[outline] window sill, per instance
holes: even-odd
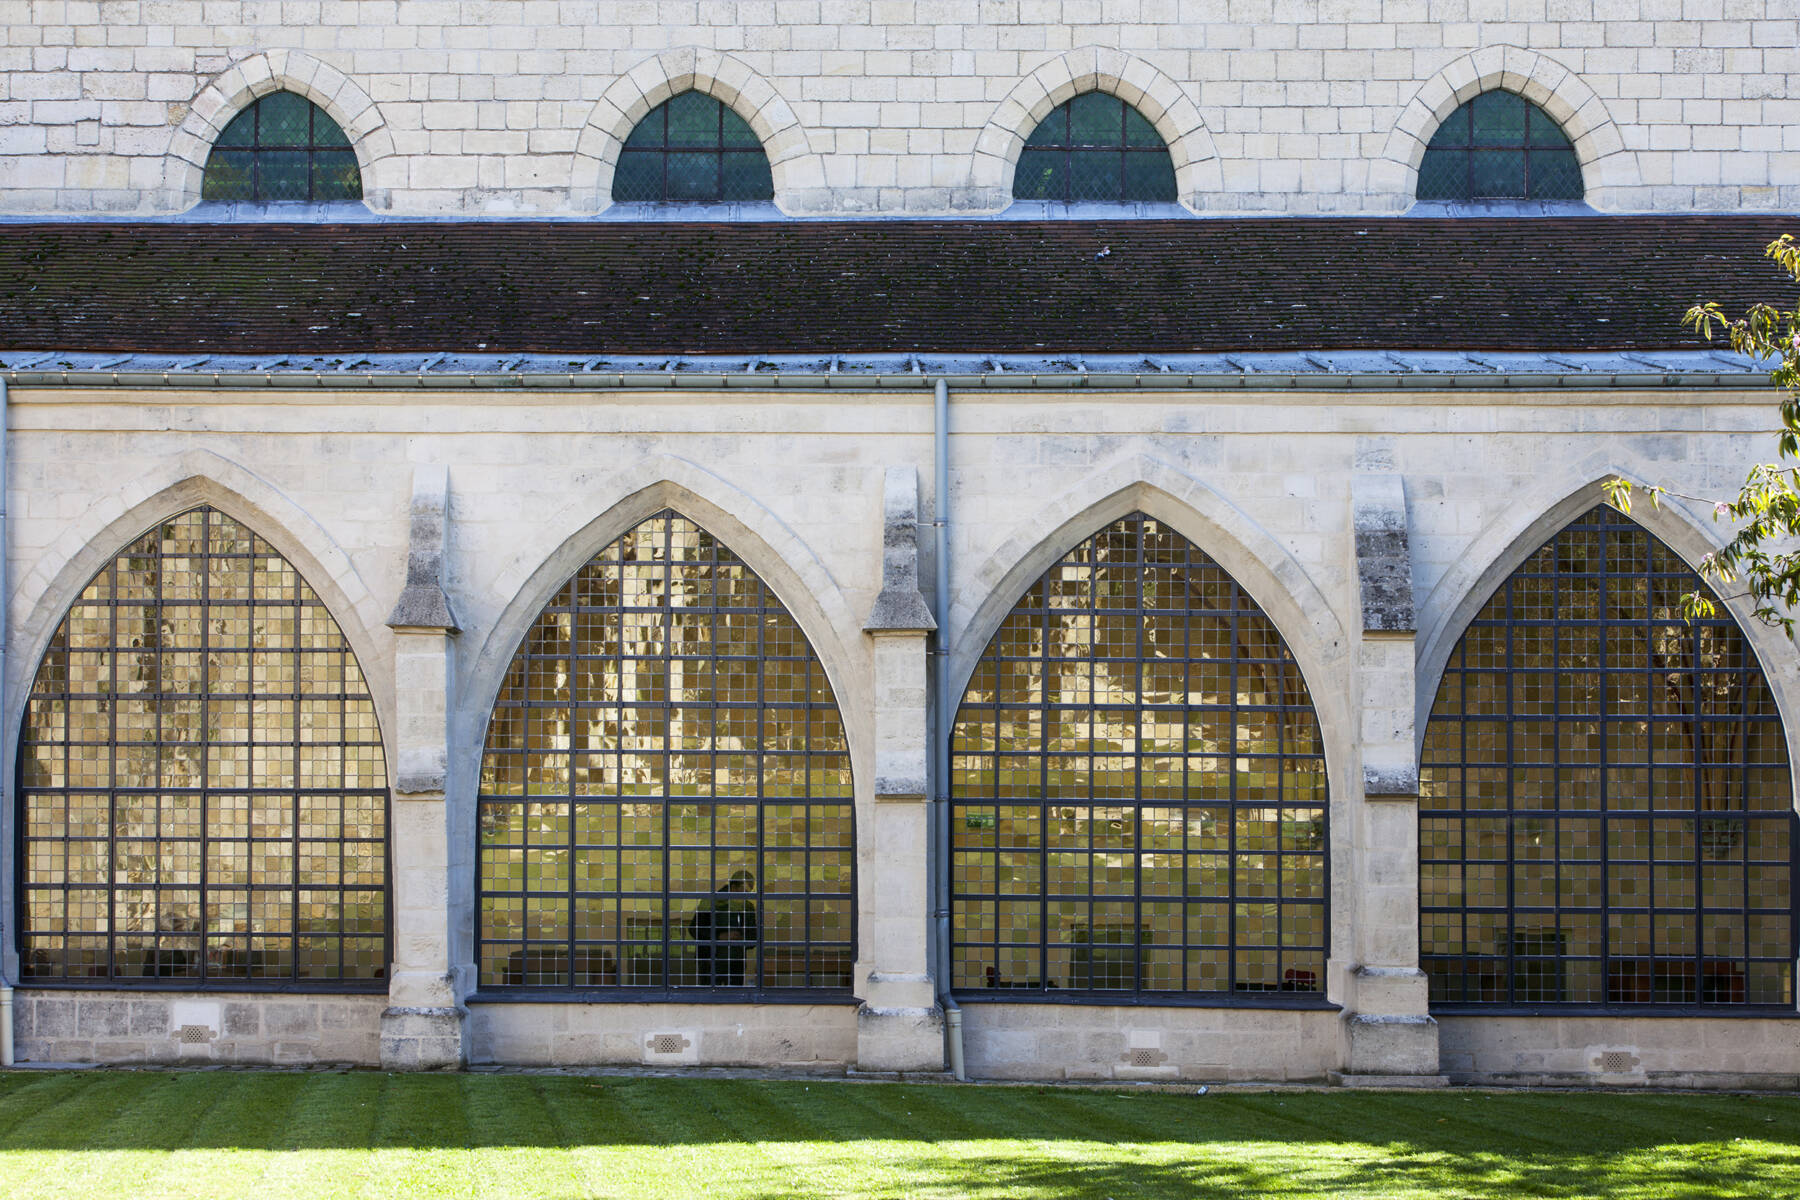
[[[1219,1008],[1246,1010],[1305,1011],[1337,1012],[1343,1007],[1320,993],[1290,993],[1252,992],[1222,993],[1164,993],[1136,994],[1065,990],[1050,991],[998,989],[955,991],[952,998],[959,1004],[1043,1004],[1094,1007]]]
[[[821,989],[806,991],[796,989],[766,990],[711,988],[682,988],[603,989],[563,987],[494,987],[474,992],[464,1002],[473,1005],[516,1004],[661,1004],[835,1006],[861,1005],[862,1000],[844,989]]]

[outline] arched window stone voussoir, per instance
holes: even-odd
[[[254,101],[275,91],[292,91],[317,105],[341,128],[355,152],[362,178],[363,202],[376,212],[387,208],[398,180],[390,179],[388,169],[394,154],[393,142],[380,109],[366,91],[332,65],[296,50],[275,50],[246,57],[210,81],[192,101],[186,116],[173,134],[165,160],[161,207],[177,212],[200,201],[205,166],[217,137],[236,115]]]
[[[1438,127],[1462,105],[1483,92],[1499,89],[1518,93],[1552,118],[1571,142],[1582,169],[1586,203],[1603,208],[1608,190],[1633,186],[1638,182],[1636,162],[1603,100],[1578,74],[1547,55],[1515,46],[1494,44],[1457,57],[1423,83],[1401,112],[1380,157],[1371,167],[1370,188],[1374,192],[1395,194],[1398,208],[1414,203],[1419,165]]]
[[[776,205],[792,211],[821,203],[825,186],[824,168],[794,110],[767,79],[736,57],[713,50],[689,47],[664,52],[640,62],[615,80],[595,104],[578,136],[571,172],[571,206],[575,211],[596,212],[612,204],[613,174],[625,140],[648,113],[677,94],[695,89],[716,99],[745,120],[757,136],[769,160]]]
[[[1196,208],[1202,195],[1223,191],[1222,167],[1205,121],[1181,84],[1149,62],[1114,48],[1087,46],[1057,55],[1023,78],[998,105],[977,137],[971,176],[973,192],[995,210],[1011,204],[1014,172],[1026,140],[1052,110],[1079,94],[1098,90],[1117,96],[1147,119],[1166,144],[1174,164],[1179,201]]]

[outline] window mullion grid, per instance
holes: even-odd
[[[759,724],[759,745],[767,749],[768,714],[765,671],[761,667],[768,659],[765,585],[759,580],[756,588],[755,605],[756,704]],[[767,798],[766,770],[759,770],[755,797],[759,842],[753,904],[759,917],[756,941],[752,947],[755,957],[756,981],[740,978],[739,985],[749,984],[759,990],[766,973],[766,955],[762,942],[760,915],[766,911],[763,902],[765,881],[760,840],[761,814]],[[811,965],[810,949],[813,942],[810,854],[812,808],[809,781],[800,797],[807,826],[807,851],[803,860],[808,871],[802,890],[801,911],[801,937],[806,953],[808,978]],[[716,876],[718,853],[718,810],[714,804],[711,860],[715,863],[714,885],[720,886]],[[802,751],[803,775],[810,776],[810,756]],[[719,142],[723,142],[721,105],[718,118]],[[716,541],[710,549],[715,561],[721,556]],[[802,706],[800,710],[803,721],[810,717],[810,711]],[[722,153],[716,160],[722,169]],[[783,757],[792,753],[789,747]]]
[[[211,954],[213,927],[209,863],[213,844],[212,739],[204,735],[207,708],[212,694],[210,627],[211,575],[202,557],[198,572],[200,608],[200,650],[198,662],[201,675],[199,694],[202,706],[202,735],[200,739],[200,807],[201,863],[199,974],[203,982],[211,978]],[[163,599],[166,580],[166,533],[157,542],[158,607]],[[203,513],[200,519],[202,531],[202,550],[210,545],[211,513]],[[252,753],[248,739],[253,735],[253,722],[247,720],[244,732],[246,753]],[[159,694],[164,686],[160,660],[157,683]]]
[[[1240,655],[1239,603],[1236,584],[1232,581],[1222,589],[1228,607],[1227,620],[1229,639],[1227,644],[1229,693],[1226,698],[1224,759],[1228,778],[1228,854],[1225,864],[1227,899],[1226,923],[1227,991],[1235,995],[1238,984],[1239,859],[1239,786],[1237,765],[1237,737]]]

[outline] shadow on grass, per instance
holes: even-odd
[[[708,1195],[762,1199],[817,1195],[1025,1200],[1033,1197],[1540,1196],[1643,1200],[1800,1196],[1800,1097],[1515,1093],[1223,1093],[1214,1095],[745,1080],[514,1075],[409,1076],[171,1072],[0,1073],[0,1154],[145,1150],[368,1151],[401,1161],[536,1162],[572,1154],[590,1165],[585,1188],[519,1188],[533,1196],[679,1195],[698,1184]],[[611,1174],[648,1163],[673,1173],[674,1183],[639,1182],[629,1191],[609,1190]]]

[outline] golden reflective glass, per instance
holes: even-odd
[[[24,742],[26,830],[22,972],[30,979],[126,982],[159,980],[378,981],[386,975],[386,776],[372,702],[342,632],[297,571],[249,528],[204,506],[168,519],[144,535],[96,576],[60,626],[36,676]]]
[[[1428,728],[1420,807],[1421,949],[1434,1003],[1761,1004],[1791,1007],[1794,999],[1791,812],[1783,730],[1755,656],[1729,615],[1688,623],[1680,619],[1679,596],[1707,586],[1671,550],[1620,514],[1598,507],[1576,521],[1513,573],[1477,615],[1449,660]]]
[[[952,734],[953,956],[957,988],[1170,992],[1320,992],[1325,941],[1325,778],[1316,722],[1305,683],[1273,624],[1233,581],[1185,538],[1148,517],[1133,515],[1095,534],[1033,584],[1002,623],[972,675]],[[1256,919],[1233,923],[1233,901],[1257,900]]]
[[[671,511],[640,523],[592,558],[553,598],[521,643],[491,714],[482,767],[478,856],[480,984],[484,987],[847,988],[854,947],[849,902],[853,892],[851,786],[845,735],[829,681],[796,622],[751,569],[697,525]],[[575,896],[573,922],[544,906],[568,907]]]

